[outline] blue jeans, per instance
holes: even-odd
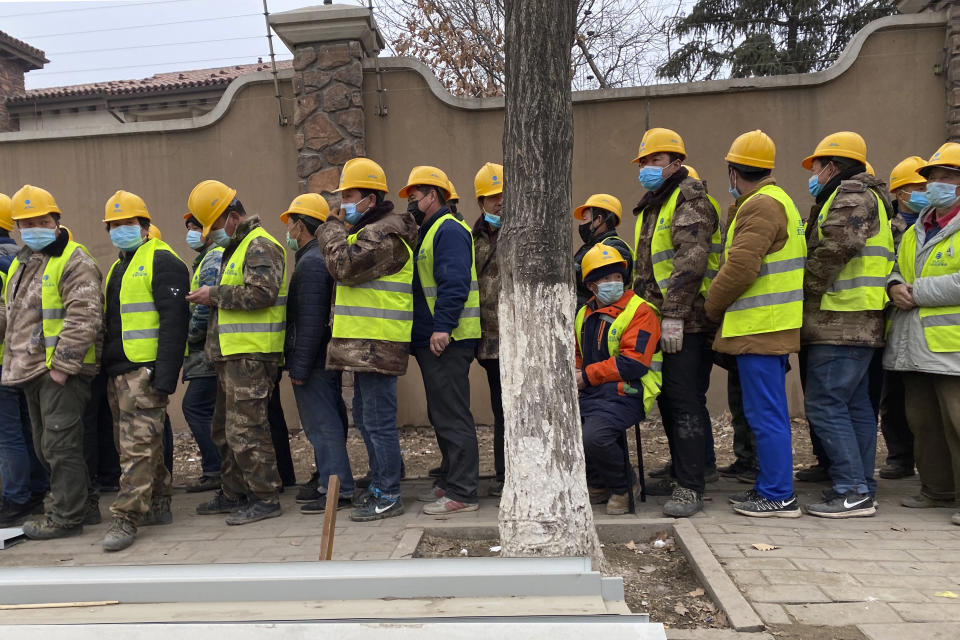
[[[805,411],[816,432],[830,461],[829,470],[834,490],[842,494],[852,490],[862,494],[875,492],[874,466],[876,453],[877,421],[870,399],[869,368],[875,349],[870,347],[834,345],[809,345],[807,349],[807,368],[805,398]]]
[[[217,381],[216,376],[189,379],[182,401],[182,410],[184,417],[199,448],[201,456],[202,471],[204,475],[219,475],[221,466],[221,459],[217,448],[212,439],[211,431],[217,388]]]
[[[397,399],[397,377],[369,372],[355,372],[354,377],[354,397],[353,408],[354,420],[363,438],[368,452],[370,468],[371,490],[378,489],[385,498],[399,498],[402,460],[396,421]]]
[[[354,490],[354,483],[346,446],[345,428],[340,410],[341,395],[341,373],[337,371],[328,371],[320,369],[313,371],[303,385],[292,385],[304,433],[314,448],[320,487],[324,487],[330,475],[338,475],[341,485],[340,492],[342,497],[352,497]]]
[[[748,423],[755,436],[759,471],[754,489],[763,497],[773,500],[788,500],[793,494],[793,482],[791,427],[785,388],[785,381],[788,356],[746,354],[736,356],[738,372],[742,390],[743,409]]]
[[[20,504],[28,502],[32,495],[46,492],[49,487],[48,475],[36,456],[33,445],[30,420],[22,390],[0,385],[0,477],[3,483],[2,499]]]

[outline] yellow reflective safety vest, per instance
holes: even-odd
[[[393,342],[410,342],[414,315],[412,285],[414,269],[413,251],[407,243],[401,239],[408,253],[408,259],[400,270],[393,274],[382,276],[374,280],[351,286],[337,283],[332,334],[333,338],[379,340]],[[347,237],[348,244],[355,244],[362,230]]]
[[[896,258],[891,228],[882,199],[877,193],[871,190],[877,201],[879,228],[877,234],[868,239],[863,249],[846,264],[822,298],[820,308],[829,311],[855,311],[882,310],[889,299],[886,292],[886,282]],[[818,238],[823,239],[822,225],[840,188],[834,191],[821,208],[817,220],[817,228]]]
[[[927,346],[932,352],[953,352],[960,351],[960,305],[933,307],[919,307],[920,322]],[[955,245],[956,233],[943,239],[933,247],[921,268],[920,277],[931,277],[956,274],[960,267],[960,248]],[[898,268],[906,283],[913,284],[916,279],[917,235],[914,229],[910,229],[902,238],[897,259]]]
[[[675,250],[672,238],[672,224],[677,203],[681,190],[678,186],[660,209],[651,242],[650,252],[654,277],[663,297],[666,297],[667,289],[673,270],[673,261]],[[702,280],[699,292],[704,298],[711,282],[718,272],[721,252],[723,248],[719,222],[720,216],[720,206],[712,196],[706,195],[717,214],[717,228],[711,239],[711,248],[708,258],[707,269]],[[635,245],[638,253],[640,249],[639,242],[642,223],[637,223],[635,233]]]
[[[471,241],[471,275],[470,290],[457,326],[450,335],[454,340],[477,339],[481,336],[479,290],[477,278],[472,232],[468,225],[449,213],[438,219],[427,232],[421,244],[416,263],[416,267],[423,293],[430,311],[433,315],[437,296],[437,285],[434,275],[434,238],[440,226],[449,220],[461,225],[466,231]]]
[[[607,346],[609,356],[615,358],[620,354],[620,339],[633,319],[641,304],[645,303],[659,315],[657,308],[635,293],[628,302],[626,306],[610,326],[607,333]],[[644,412],[649,412],[654,402],[661,393],[662,385],[662,352],[657,348],[652,358],[651,365],[646,374],[640,380],[643,396]],[[577,343],[582,355],[582,329],[587,307],[585,304],[579,309],[575,321],[575,327]],[[623,391],[627,394],[635,394],[641,391],[624,380]]]
[[[157,360],[160,319],[153,296],[152,281],[155,251],[167,251],[179,259],[175,251],[160,239],[150,239],[139,246],[131,258],[121,279],[119,299],[120,304],[121,336],[124,354],[129,361],[134,363],[151,362]],[[109,289],[110,282],[115,268],[120,262],[119,258],[110,268],[105,283],[105,291]],[[106,313],[107,300],[105,299],[104,305]]]
[[[282,353],[284,344],[286,321],[286,299],[287,295],[286,268],[285,264],[277,299],[272,306],[251,311],[218,308],[218,338],[222,355],[226,356],[244,353]],[[218,285],[223,286],[243,286],[243,268],[247,250],[251,242],[257,238],[265,238],[274,244],[285,253],[282,245],[261,227],[255,227],[240,243],[234,252],[221,267],[221,273]]]
[[[787,220],[788,238],[782,249],[764,256],[758,276],[742,295],[726,309],[721,328],[722,338],[759,334],[798,328],[802,325],[803,311],[803,279],[806,256],[806,244],[804,224],[794,203],[781,187],[770,184],[762,187],[743,202],[737,212],[751,199],[761,194],[771,197],[783,206]],[[729,253],[736,231],[737,218],[736,213],[729,229],[724,250],[725,260]]]
[[[4,272],[0,272],[0,283],[2,283],[2,286],[0,286],[0,291],[4,292],[4,301],[5,297],[7,278],[7,274]],[[4,336],[0,336],[0,366],[2,366],[3,357],[5,345]]]
[[[209,248],[205,254],[203,259],[197,266],[193,274],[191,281],[191,285],[190,292],[197,290],[200,286],[200,275],[204,260],[206,260],[208,254],[215,253],[223,253],[225,248],[218,246],[214,246]]]
[[[65,266],[75,251],[80,250],[90,254],[83,245],[69,240],[60,256],[50,256],[44,269],[41,283],[42,329],[44,337],[45,355],[45,362],[48,369],[52,369],[52,361],[66,315],[60,290],[60,282]],[[9,304],[7,289],[9,280],[22,265],[15,257],[8,270],[3,287],[4,305]],[[83,364],[96,364],[95,344],[91,344],[83,359]]]

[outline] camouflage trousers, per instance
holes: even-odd
[[[164,465],[162,436],[168,397],[157,392],[150,379],[152,371],[151,367],[141,367],[119,375],[108,377],[108,400],[113,417],[115,442],[119,455],[121,470],[119,493],[110,508],[113,515],[137,524],[142,516],[148,512],[154,497],[168,497],[172,495],[172,477]]]
[[[278,364],[247,358],[216,362],[217,378],[217,393],[212,426],[212,438],[221,455],[221,487],[227,498],[236,499],[242,496],[253,496],[262,501],[278,503],[281,483],[276,463],[276,455],[271,438],[268,420],[268,403],[277,378]]]

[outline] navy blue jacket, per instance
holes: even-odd
[[[0,237],[0,271],[7,273],[9,267],[20,248],[16,243],[14,239],[8,236]]]
[[[314,370],[323,370],[325,365],[326,349],[331,336],[330,320],[330,310],[334,287],[334,282],[326,266],[316,239],[312,240],[296,252],[295,265],[288,289],[287,306],[287,319],[285,343],[285,367],[292,379],[307,380]]]
[[[442,224],[434,236],[434,278],[437,284],[437,297],[432,315],[425,299],[418,272],[415,268],[413,282],[414,304],[414,317],[411,343],[413,347],[427,347],[432,333],[437,332],[451,333],[456,327],[470,292],[471,272],[474,256],[472,237],[470,231],[457,222],[449,220]],[[438,219],[450,212],[449,207],[442,207],[420,226],[417,246],[414,253],[415,261],[419,259],[422,244],[425,236]],[[477,340],[471,339],[457,342],[458,346],[475,348]]]

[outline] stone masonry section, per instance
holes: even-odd
[[[17,117],[11,116],[4,102],[5,98],[9,96],[23,94],[25,89],[24,84],[25,64],[18,59],[6,57],[0,57],[0,132],[19,131],[19,121]]]
[[[947,86],[947,120],[946,124],[947,134],[947,140],[960,143],[960,6],[955,2],[940,2],[930,8],[946,11],[947,20],[947,29],[945,51],[945,64],[944,73]]]
[[[297,171],[299,191],[328,194],[338,187],[340,170],[348,159],[365,155],[364,109],[362,99],[362,46],[357,40],[297,45],[293,62],[295,72],[294,87],[296,98],[294,117],[298,155]]]

